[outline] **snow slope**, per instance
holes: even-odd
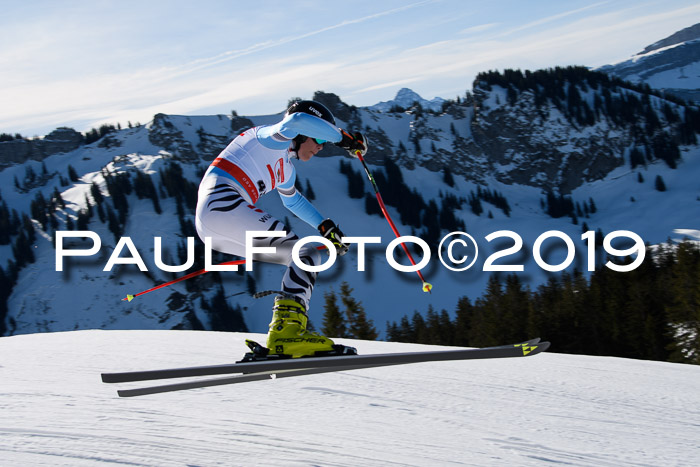
[[[357,249],[337,261],[333,269],[319,275],[310,317],[319,328],[322,321],[324,294],[346,280],[354,289],[353,295],[362,302],[378,330],[383,333],[387,321],[399,321],[402,316],[425,311],[431,306],[452,312],[459,297],[467,295],[473,299],[483,294],[489,275],[482,270],[485,258],[510,246],[505,240],[492,244],[484,240],[488,234],[501,230],[514,231],[523,238],[524,246],[520,253],[499,260],[500,264],[524,264],[521,280],[534,289],[551,275],[535,265],[531,250],[537,238],[548,230],[560,230],[576,241],[576,260],[567,270],[585,270],[585,245],[580,239],[582,225],[573,225],[569,218],[552,219],[540,208],[541,189],[519,185],[507,185],[489,178],[487,186],[504,194],[511,202],[512,211],[509,217],[486,202],[484,206],[494,217],[474,215],[466,205],[457,214],[480,244],[479,260],[468,272],[454,272],[444,268],[435,255],[423,274],[435,287],[433,294],[424,294],[416,274],[393,271],[384,258],[386,246],[394,237],[384,217],[366,215],[363,201],[346,197],[347,178],[338,172],[340,157],[316,157],[311,164],[296,163],[301,184],[311,183],[316,194],[315,207],[336,220],[349,236],[381,236],[383,245],[368,246],[367,272],[357,272]],[[171,257],[180,239],[176,208],[172,198],[161,200],[163,215],[156,215],[150,200],[138,200],[132,194],[130,215],[124,235],[131,237],[152,275],[141,274],[135,265],[116,265],[111,273],[103,270],[115,243],[105,224],[94,218],[89,227],[102,238],[102,254],[86,259],[66,258],[66,272],[57,272],[55,254],[49,235],[42,236],[34,247],[37,261],[24,269],[9,301],[10,315],[17,325],[14,333],[50,332],[78,329],[121,329],[172,328],[182,321],[182,314],[163,305],[173,290],[189,295],[182,283],[126,303],[121,298],[153,287],[157,280],[171,280],[174,276],[159,272],[154,263],[153,236],[161,236]],[[682,232],[699,231],[700,207],[697,175],[700,171],[700,150],[696,147],[684,148],[681,168],[675,171],[659,160],[632,171],[627,164],[613,171],[606,179],[579,187],[572,194],[576,202],[595,198],[599,213],[580,221],[607,233],[617,230],[631,230],[652,244],[689,236]],[[139,130],[127,130],[137,135],[120,148],[91,152],[83,149],[45,159],[49,172],[65,173],[70,163],[83,175],[81,182],[63,192],[70,213],[83,208],[92,180],[105,187],[100,170],[105,165],[111,170],[154,173],[164,168],[167,158],[138,135]],[[228,273],[225,285],[231,303],[243,306],[245,321],[251,331],[265,332],[270,318],[271,300],[256,300],[247,295],[233,295],[245,290],[245,276]],[[454,189],[442,183],[442,174],[418,167],[402,171],[407,184],[419,190],[426,200],[439,199],[440,192],[466,196],[478,186],[457,176]],[[284,208],[275,194],[262,199],[259,206],[279,219],[289,218],[291,227],[301,237],[317,233]],[[259,290],[278,289],[282,270],[279,266],[259,264],[253,273]],[[33,194],[20,194],[8,189],[2,193],[12,206],[28,211]],[[565,259],[564,243],[549,239],[550,264],[556,265]],[[0,181],[11,187],[13,177],[25,169],[20,165],[0,172]],[[400,223],[400,216],[394,207],[388,208],[402,235],[410,235],[413,229]],[[662,176],[669,188],[661,194],[652,187],[656,176]],[[191,181],[198,181],[197,166],[183,164]],[[2,264],[11,256],[10,245],[0,248]],[[57,181],[42,188],[47,198]],[[198,313],[200,321],[208,323],[205,313]],[[644,174],[645,183],[638,183],[638,173]],[[369,165],[375,174],[384,169]],[[378,287],[391,293],[377,294]],[[354,161],[354,170],[362,170]]]
[[[525,359],[419,364],[267,381],[127,399],[117,398],[114,386],[100,383],[100,372],[229,362],[243,353],[243,339],[252,335],[186,331],[79,331],[0,338],[0,464],[11,466],[58,465],[77,466],[115,464],[160,466],[267,465],[321,465],[332,466],[385,465],[543,465],[554,463],[581,466],[697,465],[700,455],[700,368],[675,364],[548,353]],[[348,341],[363,353],[423,350],[426,346],[380,342]]]
[[[645,48],[644,50],[624,61],[599,68],[599,70],[618,76],[626,80],[636,83],[645,82],[654,88],[664,90],[697,104],[700,94],[700,23],[682,30]]]
[[[507,237],[486,241],[491,232],[512,231],[524,241],[521,249],[496,261],[496,265],[523,265],[517,277],[532,291],[556,274],[545,271],[534,262],[536,240],[547,231],[561,231],[572,239],[577,253],[565,272],[587,271],[587,245],[581,239],[584,221],[590,230],[606,233],[629,229],[649,244],[656,244],[700,231],[700,145],[681,146],[682,159],[675,171],[659,159],[630,170],[629,141],[617,142],[623,163],[602,179],[574,185],[571,194],[577,204],[594,199],[598,211],[575,224],[567,217],[552,219],[540,204],[546,195],[541,187],[514,182],[520,169],[526,169],[523,154],[514,149],[492,164],[487,157],[456,150],[472,139],[473,108],[464,106],[439,115],[375,112],[363,107],[352,125],[337,119],[340,127],[370,128],[393,154],[401,144],[408,149],[400,155],[403,179],[428,202],[434,200],[440,206],[443,194],[466,198],[479,187],[495,190],[507,198],[512,209],[508,217],[491,203],[483,202],[484,213],[477,217],[466,202],[453,212],[479,244],[479,259],[469,271],[455,272],[444,267],[435,253],[422,275],[435,286],[432,294],[423,293],[417,274],[397,272],[385,261],[385,249],[394,236],[384,217],[366,214],[365,200],[348,197],[348,178],[339,171],[341,159],[362,172],[359,162],[333,153],[331,146],[309,163],[296,163],[300,185],[312,185],[316,198],[313,203],[324,216],[334,219],[349,237],[381,237],[383,243],[367,247],[367,271],[358,272],[357,247],[318,277],[309,315],[316,328],[321,328],[325,295],[346,280],[382,337],[387,324],[432,308],[453,313],[458,299],[467,295],[472,301],[483,295],[490,273],[484,270],[485,260],[513,245]],[[155,267],[154,236],[162,237],[165,263],[177,265],[177,247],[183,243],[175,200],[159,190],[162,214],[158,215],[151,201],[129,195],[129,212],[122,236],[130,238],[150,271],[144,274],[133,264],[116,265],[111,271],[103,271],[116,243],[106,224],[95,216],[87,227],[101,236],[101,253],[88,258],[67,258],[65,271],[57,272],[52,227],[45,231],[35,222],[38,238],[33,247],[35,261],[22,269],[8,302],[7,334],[22,334],[87,329],[192,329],[198,323],[211,330],[211,315],[202,300],[211,301],[220,286],[208,281],[196,287],[186,281],[127,302],[120,299],[185,274],[166,274]],[[0,171],[0,196],[12,209],[29,214],[32,202],[41,193],[46,200],[58,189],[67,205],[57,210],[58,230],[67,230],[66,219],[74,220],[87,203],[93,181],[108,196],[103,171],[149,175],[157,187],[170,161],[178,161],[187,179],[196,185],[208,164],[201,154],[215,155],[233,137],[231,116],[182,116],[158,114],[150,124],[109,134],[110,145],[102,141],[38,161],[30,160]],[[251,274],[223,273],[223,292],[231,307],[241,307],[248,331],[266,332],[273,298],[257,300],[248,294],[248,278],[255,279],[254,289],[259,291],[279,289],[283,267],[258,263]],[[553,107],[553,118],[542,120],[529,140],[541,145],[559,145],[567,156],[549,166],[555,171],[534,172],[536,178],[571,171],[567,161],[585,148],[574,143],[595,136],[608,144],[623,133],[604,118],[594,127],[576,129]],[[300,236],[317,235],[317,231],[294,217],[274,194],[263,198],[258,206],[282,221]],[[559,238],[549,238],[541,249],[549,265],[558,265],[566,259],[567,247]],[[496,85],[479,110],[481,116],[497,108],[496,101],[506,102],[508,92]],[[402,221],[396,208],[387,208],[402,235],[423,234]],[[439,165],[423,166],[424,161],[449,164],[454,169],[455,187],[447,186]],[[46,179],[18,190],[15,180],[24,182],[29,167],[36,175],[46,171]],[[8,271],[8,261],[14,257],[13,245],[0,245],[0,265]],[[371,150],[367,159],[374,175],[383,171],[378,151]],[[250,117],[253,125],[276,123],[280,115]],[[67,187],[60,184],[71,166],[81,178]],[[530,117],[519,105],[510,122]],[[421,135],[422,151],[416,152],[410,135]],[[657,176],[663,179],[668,189],[661,193],[654,188]],[[364,179],[365,192],[373,196],[371,185]],[[190,206],[185,216],[191,221],[195,209]],[[664,102],[653,96],[650,100],[660,108]],[[592,102],[592,90],[582,96]],[[601,250],[598,263],[607,261]],[[466,168],[462,176],[455,169]]]

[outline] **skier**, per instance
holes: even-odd
[[[321,215],[317,210],[295,187],[296,173],[291,159],[296,158],[303,162],[308,161],[321,150],[326,142],[336,143],[354,156],[358,149],[363,156],[367,150],[367,139],[359,131],[351,134],[338,128],[331,112],[319,102],[302,100],[292,104],[281,121],[274,125],[254,127],[240,134],[214,160],[204,175],[199,187],[196,215],[196,228],[200,239],[211,237],[212,249],[232,255],[245,256],[246,231],[286,231],[286,237],[257,238],[253,242],[254,247],[275,247],[275,254],[256,254],[256,260],[284,265],[288,267],[282,279],[281,294],[275,298],[267,342],[270,354],[297,357],[335,353],[333,340],[307,330],[309,302],[317,274],[300,269],[292,260],[292,249],[299,238],[278,220],[269,214],[254,206],[261,196],[276,189],[284,206],[301,219],[316,229],[334,245],[338,254],[342,256],[348,251],[348,246],[342,242],[343,233],[332,220]],[[321,253],[313,246],[306,245],[299,251],[299,258],[305,265],[314,266],[321,264]]]

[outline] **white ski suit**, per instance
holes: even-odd
[[[297,155],[292,139],[299,134],[331,142],[338,142],[342,139],[339,129],[327,121],[305,113],[288,114],[282,121],[274,125],[256,127],[243,132],[230,143],[210,165],[199,186],[195,225],[200,239],[211,238],[213,250],[244,257],[246,231],[286,231],[287,235],[283,237],[259,238],[253,243],[256,247],[271,246],[276,248],[276,254],[255,254],[255,260],[286,265],[287,269],[282,281],[281,290],[298,297],[307,309],[317,274],[305,271],[294,264],[291,257],[292,248],[299,238],[278,220],[254,205],[261,196],[276,189],[285,207],[316,229],[324,218],[308,200],[295,189],[296,171],[290,159]],[[315,266],[321,263],[320,253],[315,247],[308,245],[301,249],[299,257],[305,264]]]

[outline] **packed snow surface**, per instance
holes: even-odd
[[[133,387],[162,382],[109,385],[101,383],[100,373],[144,369],[229,363],[244,354],[244,338],[264,339],[263,335],[188,331],[77,331],[0,337],[0,464],[8,466],[59,465],[76,466],[114,464],[160,466],[269,465],[380,466],[397,465],[512,465],[641,466],[698,465],[700,458],[700,367],[668,363],[556,354],[556,342],[550,352],[527,358],[415,364],[257,382],[124,399],[116,397],[116,387]],[[337,340],[357,347],[361,354],[439,349],[415,344]]]

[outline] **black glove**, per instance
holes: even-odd
[[[368,140],[361,132],[355,132],[351,134],[344,130],[341,130],[342,138],[340,142],[335,144],[338,146],[348,151],[351,156],[358,157],[355,151],[360,151],[360,155],[364,156],[368,149]]]
[[[341,240],[344,235],[333,221],[329,219],[325,219],[318,227],[318,229],[322,236],[327,239],[330,240],[335,247],[338,255],[342,256],[347,253],[349,248],[348,245],[344,244]]]

